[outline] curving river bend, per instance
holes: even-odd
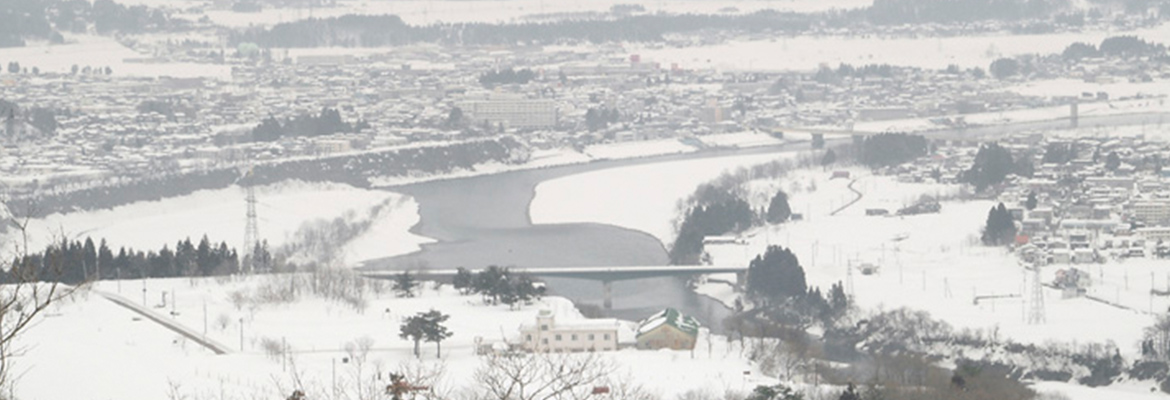
[[[735,150],[707,151],[696,153],[590,163],[398,186],[389,189],[413,196],[419,205],[420,221],[411,232],[438,240],[415,253],[365,263],[366,269],[413,269],[421,267],[446,268],[462,267],[475,268],[491,265],[528,267],[667,265],[668,259],[664,245],[649,234],[609,225],[584,223],[533,225],[529,217],[529,207],[539,183],[550,179],[608,168],[689,159],[777,153],[808,149],[807,142],[780,146]],[[665,307],[673,307],[693,316],[715,331],[721,331],[721,321],[732,312],[722,304],[689,290],[680,278],[656,278],[614,282],[613,287],[613,308],[608,314],[622,319],[639,320]],[[1068,126],[1068,120],[1051,120],[934,132],[983,139],[1016,132],[1060,129]],[[602,290],[600,282],[569,279],[545,279],[551,292],[581,303],[602,304]],[[1150,124],[1162,125],[1169,113],[1142,114],[1081,117],[1081,127]]]
[[[436,239],[437,243],[425,244],[420,252],[365,263],[365,269],[455,268],[460,267],[476,268],[492,265],[525,267],[668,265],[667,251],[661,241],[646,233],[605,224],[583,223],[535,225],[530,222],[529,209],[537,184],[550,179],[608,168],[677,160],[779,153],[808,149],[807,142],[787,145],[735,150],[712,150],[688,154],[650,157],[641,159],[605,161],[414,184],[394,187],[389,190],[413,196],[419,205],[420,222],[411,231],[417,234]],[[687,288],[685,280],[678,278],[654,278],[614,282],[613,287],[613,308],[607,315],[630,320],[640,320],[665,307],[674,307],[699,319],[714,330],[720,330],[720,321],[731,312],[721,303],[696,294]],[[551,292],[578,302],[600,305],[602,301],[602,283],[588,280],[550,278],[545,280]]]

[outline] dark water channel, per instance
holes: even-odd
[[[366,263],[365,269],[476,268],[492,265],[523,267],[623,266],[668,265],[668,258],[664,245],[647,233],[604,224],[583,223],[532,225],[528,211],[538,183],[549,179],[608,168],[689,159],[775,153],[807,149],[807,142],[790,145],[751,149],[708,151],[683,155],[660,156],[633,160],[606,161],[398,186],[389,189],[412,196],[419,204],[420,222],[411,231],[438,241],[424,246],[420,252]],[[731,313],[722,304],[688,290],[685,279],[664,277],[614,282],[613,287],[613,309],[606,312],[609,316],[637,321],[665,307],[674,307],[697,318],[718,332],[720,321]],[[569,298],[578,303],[601,305],[603,297],[601,282],[562,278],[544,279],[552,293]]]

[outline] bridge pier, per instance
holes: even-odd
[[[824,133],[811,133],[811,144],[812,148],[817,149],[823,148],[825,144],[824,137]]]
[[[606,310],[612,310],[612,281],[604,280],[603,283],[603,305]]]

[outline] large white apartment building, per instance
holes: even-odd
[[[500,124],[510,128],[546,128],[555,126],[559,117],[555,101],[543,99],[529,99],[512,96],[493,96],[483,100],[473,100],[462,103],[460,107],[466,116],[477,125],[487,123],[494,127]]]
[[[1170,202],[1164,201],[1138,201],[1131,204],[1131,209],[1133,217],[1138,220],[1149,223],[1157,223],[1170,220]]]

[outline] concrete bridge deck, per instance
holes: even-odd
[[[606,308],[612,308],[612,282],[618,281],[673,276],[688,276],[708,274],[735,273],[737,285],[743,286],[748,266],[720,266],[700,265],[698,266],[622,266],[535,268],[507,268],[511,273],[524,274],[536,277],[546,277],[595,280],[603,282],[604,304]],[[450,282],[457,273],[458,269],[422,269],[408,271],[418,279]],[[397,270],[384,270],[382,271],[363,271],[360,275],[375,279],[391,279],[405,271]],[[485,269],[468,269],[475,275]]]

